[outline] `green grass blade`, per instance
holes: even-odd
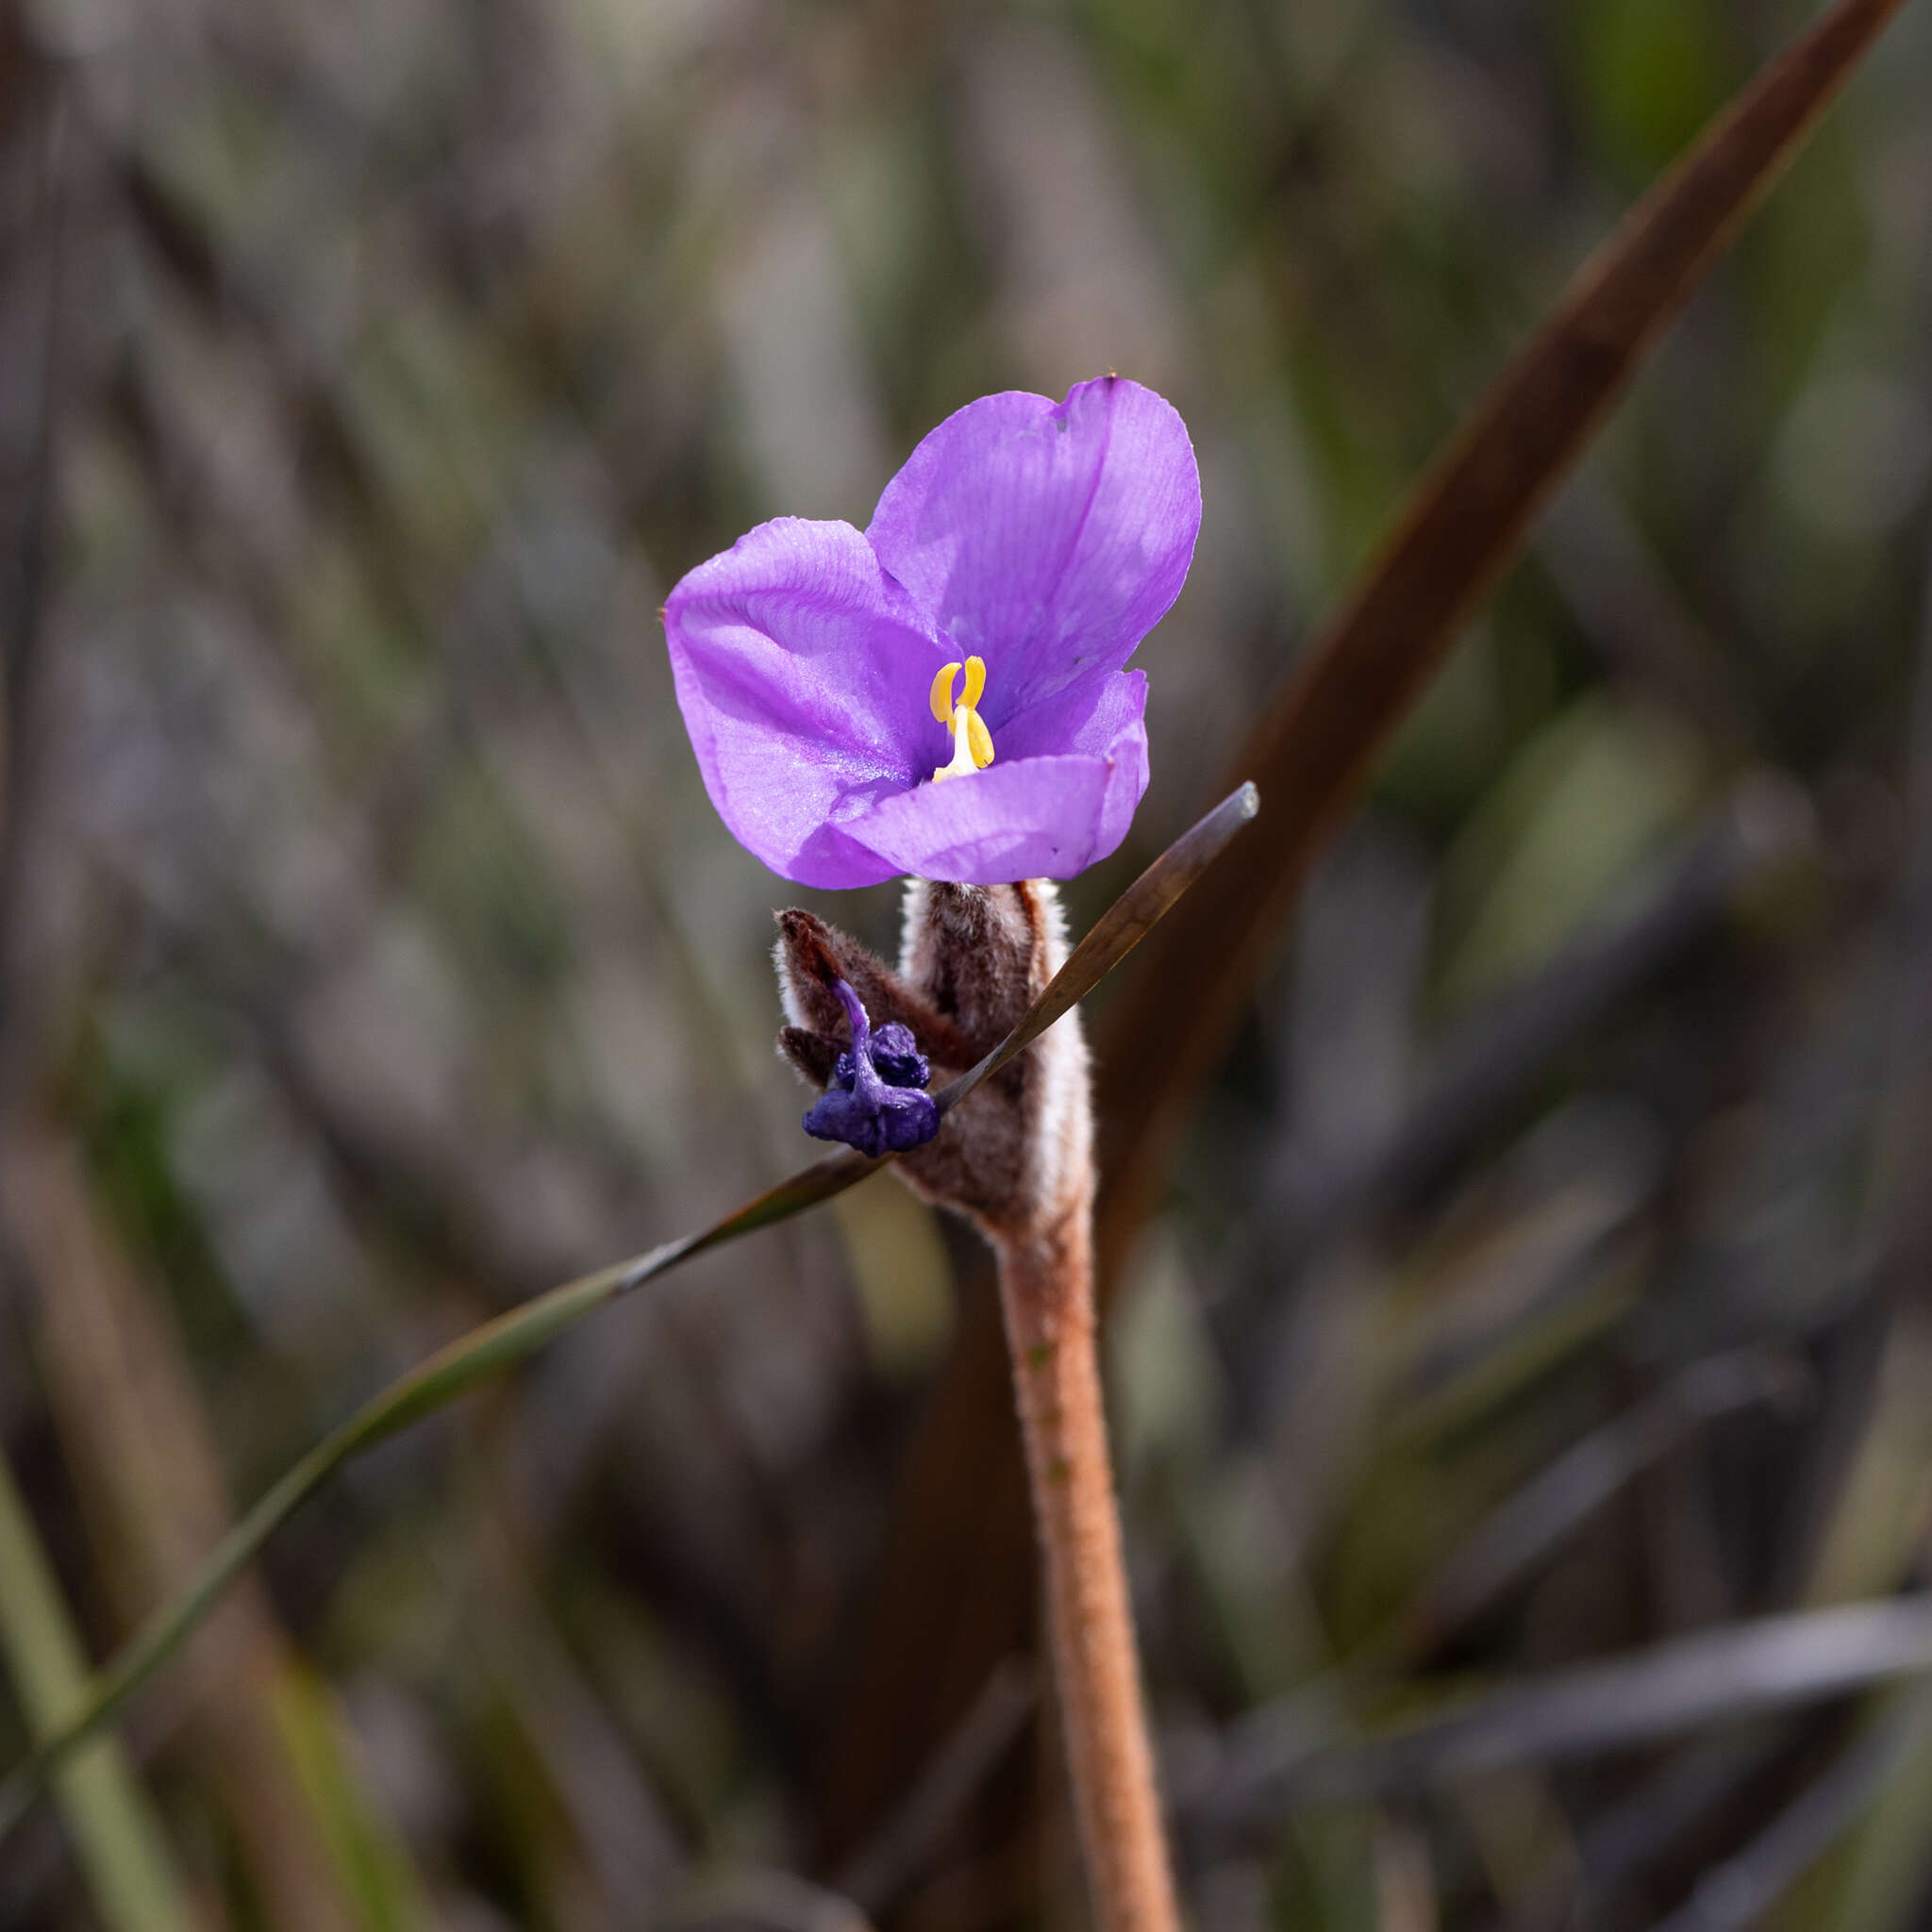
[[[118,1740],[102,1737],[58,1772],[57,1793],[95,1908],[108,1932],[194,1932],[196,1922],[157,1819]],[[69,1621],[57,1582],[8,1466],[0,1458],[0,1632],[22,1706],[36,1735],[51,1739],[73,1721],[89,1690],[84,1650]]]
[[[292,1665],[283,1673],[275,1694],[275,1726],[293,1762],[306,1797],[316,1817],[360,1925],[368,1932],[431,1932],[437,1922],[435,1910],[413,1869],[408,1852],[379,1807],[373,1805],[353,1759],[344,1721],[330,1686],[305,1668]]]
[[[341,1464],[531,1356],[580,1318],[708,1250],[785,1220],[839,1194],[891,1163],[847,1152],[812,1164],[703,1230],[543,1293],[451,1343],[370,1400],[315,1446],[258,1500],[214,1550],[189,1589],[156,1615],[88,1689],[85,1701],[0,1783],[0,1840],[19,1823],[52,1772],[76,1744],[108,1718],[176,1651],[278,1526]],[[1244,784],[1172,845],[1098,921],[1011,1035],[987,1058],[936,1096],[941,1111],[948,1111],[1063,1015],[1133,949],[1259,808],[1254,786]]]

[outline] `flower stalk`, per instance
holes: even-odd
[[[896,1171],[922,1195],[972,1220],[994,1250],[1034,1511],[1043,1559],[1047,1620],[1077,1817],[1099,1932],[1173,1932],[1178,1922],[1141,1693],[1099,1375],[1092,1275],[1093,1161],[1089,1065],[1077,1013],[1068,1011],[945,1119],[932,1139],[905,1152]],[[1052,885],[1040,879],[1009,885],[908,883],[901,959],[896,973],[843,934],[798,909],[781,913],[775,958],[788,1021],[778,1049],[802,1075],[825,1088],[842,1137],[858,1145],[884,1128],[874,1108],[842,1088],[842,1070],[864,1059],[868,1041],[904,1027],[940,1073],[967,1068],[1005,1037],[1040,997],[1067,957],[1062,923]]]
[[[1098,1925],[1106,1932],[1170,1932],[1179,1922],[1142,1702],[1098,1368],[1090,1213],[1086,1203],[1044,1237],[997,1243],[998,1275],[1032,1499],[1044,1562],[1046,1607],[1070,1774]]]

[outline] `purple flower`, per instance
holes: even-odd
[[[906,1025],[892,1022],[872,1034],[864,1006],[849,984],[841,977],[830,983],[851,1024],[852,1048],[838,1058],[831,1085],[802,1119],[805,1132],[816,1138],[841,1141],[874,1158],[887,1151],[905,1152],[932,1139],[939,1131],[940,1116],[934,1098],[924,1091],[930,1068]]]
[[[680,580],[663,613],[677,695],[710,798],[736,838],[779,874],[808,886],[856,888],[901,874],[982,884],[1073,875],[1119,846],[1148,780],[1144,674],[1122,669],[1137,644],[1174,601],[1187,573],[1201,518],[1198,471],[1182,420],[1158,394],[1111,375],[1074,387],[1061,405],[1024,391],[990,395],[960,409],[927,435],[883,493],[869,529],[786,517],[761,525]]]

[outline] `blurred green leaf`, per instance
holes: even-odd
[[[108,1932],[194,1932],[198,1923],[155,1813],[117,1738],[95,1739],[56,1773],[56,1796],[75,1843],[93,1903]],[[58,1585],[7,1461],[0,1457],[0,1629],[20,1699],[38,1739],[55,1738],[83,1706],[89,1681],[84,1650],[67,1617]]]

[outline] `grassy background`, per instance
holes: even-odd
[[[71,1695],[73,1640],[102,1657],[327,1424],[433,1346],[525,1294],[691,1226],[799,1163],[804,1095],[771,1055],[770,909],[795,899],[889,944],[895,894],[800,895],[736,848],[708,808],[675,708],[654,612],[676,575],[766,515],[866,516],[917,436],[974,394],[1122,370],[1176,402],[1201,455],[1207,516],[1189,589],[1144,648],[1155,779],[1126,849],[1070,891],[1082,926],[1204,806],[1260,698],[1368,554],[1399,494],[1602,233],[1805,12],[1712,0],[1325,0],[1033,6],[45,0],[0,34],[0,483],[8,674],[0,900],[0,1434],[25,1511],[0,1552],[1,1763]],[[1390,1766],[1349,1740],[1531,1675],[1919,1581],[1931,1474],[1932,638],[1924,570],[1932,471],[1932,30],[1910,8],[1662,350],[1406,730],[1323,871],[1201,1114],[1109,1340],[1136,1587],[1189,1894],[1207,1929],[1718,1925],[1901,1929],[1924,1922],[1932,1771],[1916,1685],[1767,1717],[1737,1692],[1674,1735],[1613,1740],[1619,1685],[1558,1755],[1519,1706],[1489,1706],[1490,1759]],[[303,1518],[89,1775],[0,1853],[0,1924],[548,1927],[843,1924],[834,1890],[908,1928],[1077,1924],[1065,1812],[1017,1658],[940,1756],[930,1816],[849,1816],[839,1770],[889,1718],[855,1700],[896,1487],[963,1297],[988,1291],[972,1243],[880,1182],[597,1318],[521,1376],[362,1463]],[[1796,1625],[1772,1674],[1816,1661]]]

